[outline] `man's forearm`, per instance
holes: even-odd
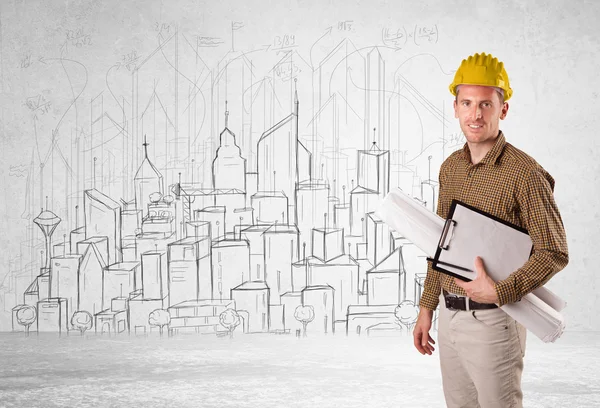
[[[567,252],[558,252],[545,250],[535,252],[523,266],[514,272],[507,278],[501,281],[496,282],[495,286],[499,301],[499,306],[518,301],[523,297],[532,291],[542,286],[567,265],[569,260]]]

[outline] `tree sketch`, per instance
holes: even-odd
[[[17,310],[16,317],[19,324],[25,327],[26,336],[29,336],[29,329],[31,324],[35,322],[37,315],[36,310],[33,306],[23,305]]]
[[[93,325],[93,321],[92,317],[90,313],[86,311],[78,311],[73,314],[71,320],[71,324],[73,328],[80,331],[82,337],[86,331],[91,329]]]
[[[170,315],[168,311],[163,309],[158,309],[151,312],[149,316],[148,323],[152,326],[159,327],[160,335],[162,338],[164,327],[169,325],[171,319]]]
[[[222,326],[228,331],[230,338],[233,338],[233,333],[236,327],[240,324],[241,320],[239,314],[233,309],[227,309],[219,315],[219,320]]]
[[[417,317],[418,317],[419,309],[412,301],[402,301],[395,309],[394,314],[396,318],[399,325],[406,328],[408,333],[410,333],[416,323]]]
[[[307,333],[307,325],[314,320],[315,315],[313,306],[309,305],[301,305],[296,308],[294,315],[297,320],[302,323],[303,329],[303,337],[306,337]]]

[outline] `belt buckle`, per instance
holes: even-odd
[[[445,300],[447,308],[451,310],[458,311],[470,311],[471,309],[470,305],[471,299],[468,297],[460,296],[455,294],[447,293],[449,294],[445,296]],[[461,300],[465,301],[464,302],[464,308],[463,308],[452,307],[453,301],[459,301]]]
[[[459,297],[453,294],[449,294],[444,297],[446,306],[449,310],[456,310],[454,311],[461,310],[454,307],[453,306],[453,300],[457,300]]]

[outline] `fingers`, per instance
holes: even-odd
[[[432,345],[436,343],[429,334],[430,333],[425,333],[419,329],[414,331],[414,345],[417,349],[422,355],[426,354],[431,355],[435,349]]]
[[[422,347],[423,352],[422,350],[421,354],[433,355],[432,354],[435,349],[430,343],[425,343],[425,346]]]
[[[425,354],[425,350],[422,344],[421,340],[422,336],[422,331],[421,333],[420,329],[415,329],[413,333],[413,339],[415,348],[422,354]]]
[[[429,355],[433,355],[432,354],[435,349],[432,344],[435,344],[435,342],[428,333],[427,335],[428,339],[428,343],[427,341],[425,344],[424,350],[425,349],[427,354]]]
[[[484,260],[480,257],[478,255],[475,259],[474,264],[476,271],[478,275],[485,273],[485,267],[483,261]]]

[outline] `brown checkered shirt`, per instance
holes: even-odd
[[[463,148],[452,153],[441,165],[439,175],[439,194],[436,214],[446,219],[453,199],[459,200],[527,230],[533,242],[533,254],[526,263],[504,280],[496,282],[495,287],[500,306],[517,301],[533,290],[543,285],[568,264],[568,250],[566,236],[561,218],[553,196],[554,178],[531,157],[506,141],[504,134],[500,131],[494,146],[476,166],[471,163],[470,151],[466,142]],[[442,287],[451,293],[466,296],[464,290],[455,284],[453,277],[434,270],[429,260],[420,306],[432,310],[437,308]]]

